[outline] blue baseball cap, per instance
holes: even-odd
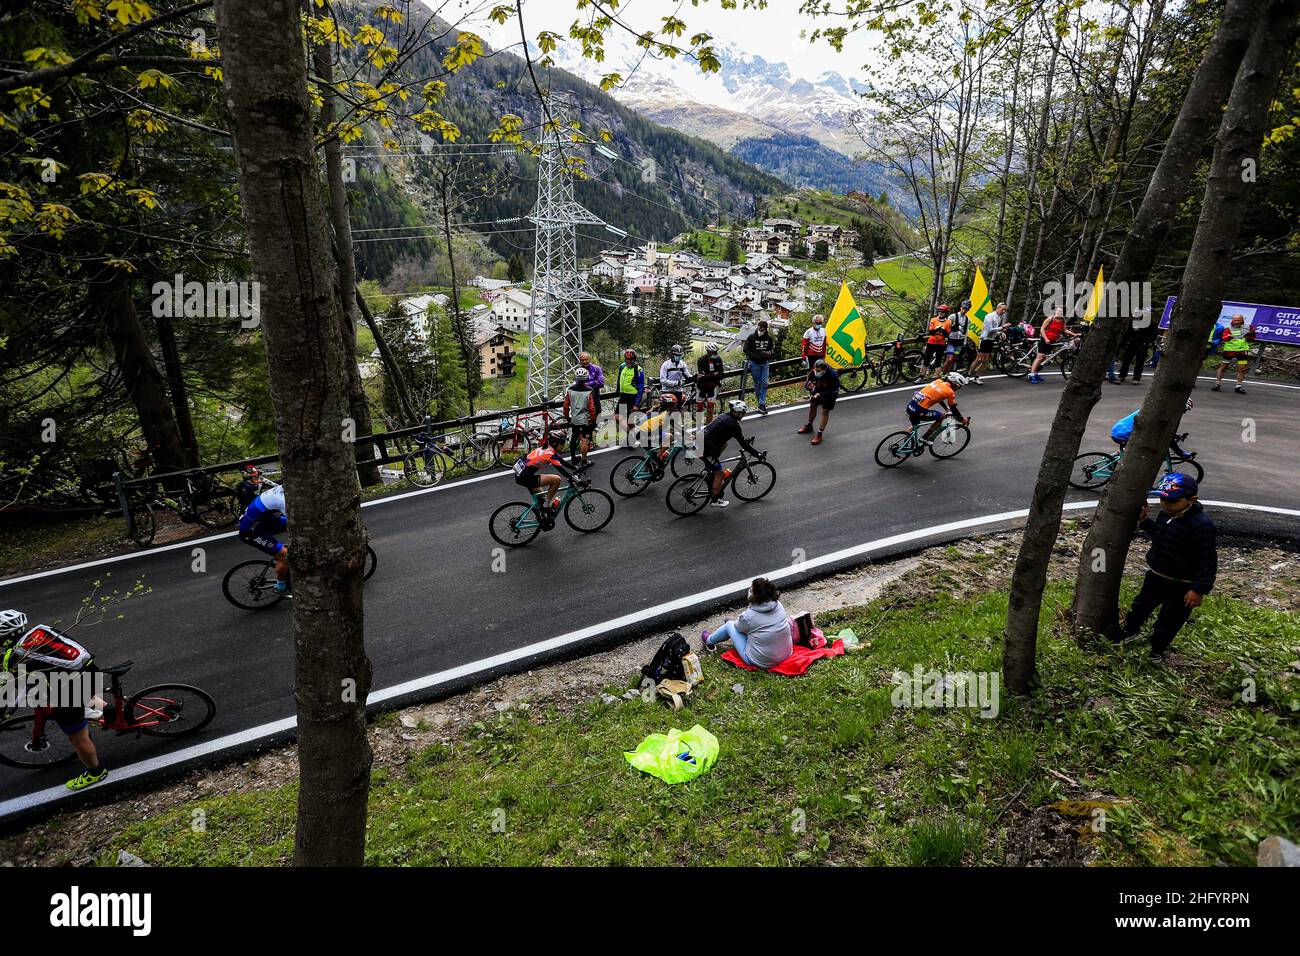
[[[1180,472],[1176,472],[1164,476],[1157,485],[1158,496],[1163,500],[1177,500],[1198,495],[1198,486],[1196,480],[1191,476]]]

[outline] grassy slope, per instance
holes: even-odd
[[[1000,864],[1025,811],[1050,805],[1066,824],[1076,814],[1083,833],[1094,805],[1047,770],[1059,771],[1102,794],[1109,818],[1105,832],[1085,836],[1103,864],[1249,864],[1258,838],[1300,827],[1300,723],[1285,703],[1242,704],[1236,660],[1250,660],[1263,674],[1281,671],[1300,642],[1300,624],[1291,616],[1215,595],[1178,642],[1187,662],[1174,666],[1150,664],[1141,645],[1090,652],[1046,628],[1039,650],[1045,694],[1031,704],[1005,698],[998,720],[951,710],[910,710],[891,707],[891,673],[896,669],[997,670],[1006,590],[988,590],[963,600],[924,596],[960,590],[947,562],[933,562],[913,572],[873,604],[821,620],[828,630],[851,624],[870,646],[844,659],[821,663],[799,680],[740,672],[714,659],[705,659],[706,680],[680,716],[636,700],[585,704],[569,714],[518,707],[474,728],[466,739],[425,749],[399,769],[375,772],[368,857],[373,864],[785,864],[811,862],[850,864]],[[125,830],[102,854],[108,860],[122,847],[157,864],[276,864],[292,856],[295,790],[287,786],[184,804]],[[646,734],[700,722],[722,741],[719,763],[699,780],[673,788],[629,768],[622,755]],[[968,572],[1007,558],[1006,545],[975,559]],[[1047,607],[1067,605],[1068,589],[1058,581],[1049,588]],[[207,834],[190,831],[192,812],[206,810]]]

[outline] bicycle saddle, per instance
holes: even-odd
[[[133,660],[129,660],[107,667],[99,668],[100,672],[115,676],[121,676],[128,672],[133,666]]]

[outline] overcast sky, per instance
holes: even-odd
[[[816,21],[798,14],[799,0],[770,0],[766,10],[723,10],[717,0],[701,0],[699,7],[686,0],[624,0],[616,15],[637,31],[660,29],[663,17],[675,14],[687,24],[686,40],[695,32],[711,33],[715,43],[728,41],[767,60],[787,63],[793,75],[811,79],[830,69],[848,76],[861,75],[861,66],[868,57],[863,38],[849,38],[844,54],[836,54],[823,40],[812,46],[799,32],[840,22],[830,17]],[[554,31],[567,39],[568,30],[576,16],[574,0],[526,0],[524,7],[525,24],[530,41],[542,30]],[[444,8],[444,17],[455,11],[463,16],[476,8],[483,12],[470,22],[496,46],[502,45],[503,37],[513,43],[518,40],[518,23],[512,18],[506,29],[486,21],[485,14],[497,1],[480,3],[473,0],[458,1]],[[438,7],[437,1],[424,0],[429,6]],[[581,16],[590,17],[590,9]]]

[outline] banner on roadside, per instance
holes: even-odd
[[[1300,308],[1264,304],[1222,301],[1218,325],[1227,325],[1232,316],[1239,314],[1243,316],[1247,325],[1255,327],[1256,343],[1265,342],[1300,346]],[[1169,327],[1177,296],[1168,296],[1159,327],[1164,329]]]
[[[985,280],[979,267],[977,265],[969,299],[972,305],[966,314],[968,318],[967,331],[967,338],[976,344],[980,341],[985,318],[993,309],[988,288]]]
[[[1100,267],[1083,317],[1083,322],[1092,323],[1100,311],[1103,300],[1105,284],[1103,267]]]
[[[836,369],[856,368],[864,362],[867,337],[866,326],[847,284],[842,282],[840,293],[827,325],[826,353],[825,358],[828,365]]]

